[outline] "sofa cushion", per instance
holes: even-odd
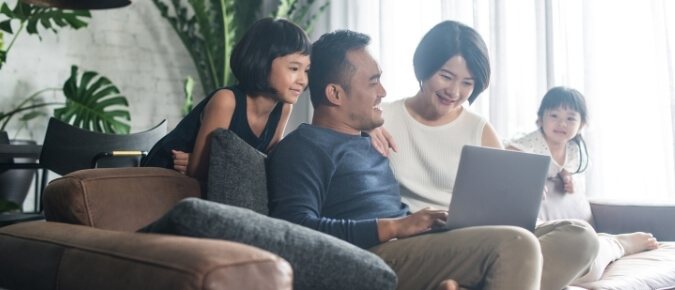
[[[114,289],[201,289],[292,289],[293,272],[288,262],[273,254],[254,247],[233,242],[162,235],[142,234],[98,229],[85,226],[51,222],[28,222],[0,228],[0,289],[95,289],[99,290]]]
[[[612,263],[607,267],[600,280],[577,286],[587,289],[657,289],[670,286],[675,286],[675,242],[659,243],[659,249],[626,256]]]
[[[45,216],[48,221],[85,225],[102,229],[133,232],[162,216],[180,200],[187,197],[200,197],[200,186],[196,179],[191,178],[172,169],[149,167],[130,167],[128,168],[101,168],[76,171],[51,181],[44,191],[43,199]]]
[[[250,209],[264,215],[268,214],[268,202],[267,185],[265,169],[265,160],[266,156],[245,142],[233,132],[219,127],[213,133],[211,147],[207,188],[204,198],[211,201]]]
[[[194,198],[189,198],[180,202],[170,211],[159,220],[139,231],[226,240],[252,245],[279,255],[291,264],[294,274],[293,289],[394,289],[397,282],[396,274],[384,261],[374,254],[334,237],[296,224],[262,215],[249,210]]]

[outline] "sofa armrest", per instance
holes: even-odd
[[[0,228],[0,288],[15,289],[292,289],[292,270],[288,262],[269,252],[247,245],[225,241],[153,234],[133,233],[104,230],[83,226],[49,222],[28,222]]]
[[[134,231],[156,220],[181,200],[188,197],[201,197],[199,182],[195,179],[171,169],[146,167],[129,167],[127,168],[110,168],[90,169],[73,172],[62,177],[52,180],[46,188],[43,197],[43,202],[45,206],[45,216],[48,221],[53,221],[84,225],[105,229],[124,231]]]
[[[660,241],[675,241],[675,209],[675,205],[641,205],[620,203],[604,200],[593,199],[589,201],[594,219],[597,232],[613,234],[629,233],[638,231],[651,233]]]

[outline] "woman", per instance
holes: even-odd
[[[455,21],[443,21],[432,28],[420,41],[414,55],[413,62],[415,73],[420,89],[416,95],[383,106],[384,125],[372,132],[374,146],[382,153],[386,154],[390,146],[398,154],[390,154],[390,165],[399,183],[403,201],[408,203],[413,212],[425,207],[448,209],[450,202],[461,150],[464,145],[473,145],[493,147],[503,149],[500,139],[491,125],[481,116],[468,110],[464,105],[468,100],[469,105],[488,87],[490,75],[490,63],[486,45],[479,34],[472,28]],[[544,262],[541,285],[541,289],[561,289],[588,270],[598,250],[597,237],[591,226],[584,222],[564,220],[545,223],[538,226],[534,233],[540,241]]]

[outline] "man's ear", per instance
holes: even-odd
[[[325,91],[326,98],[329,103],[335,105],[340,105],[345,96],[344,91],[340,85],[331,83],[326,86]]]
[[[542,127],[542,122],[541,118],[537,118],[536,124],[538,127]]]

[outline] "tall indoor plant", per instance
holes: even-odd
[[[49,106],[57,106],[53,115],[57,118],[81,128],[101,132],[127,134],[130,129],[130,115],[127,108],[128,103],[125,97],[120,95],[119,89],[106,77],[99,76],[97,72],[89,71],[84,72],[78,81],[78,67],[73,65],[71,69],[71,75],[65,82],[62,88],[53,88],[45,89],[24,97],[18,96],[22,101],[15,107],[6,112],[0,112],[0,131],[5,131],[7,125],[14,116],[21,115],[20,120],[26,122],[38,116],[46,114],[40,109]],[[3,33],[11,35],[11,39],[5,48],[4,41],[0,41],[0,69],[7,60],[11,49],[18,36],[24,31],[30,35],[40,36],[39,27],[57,33],[57,28],[65,28],[80,29],[88,26],[84,19],[92,17],[87,10],[64,10],[56,8],[43,8],[18,1],[12,10],[4,1],[0,7],[0,39],[4,39]],[[61,91],[65,98],[65,102],[45,102],[40,98],[41,94],[50,91]]]
[[[251,24],[258,20],[263,0],[152,0],[162,15],[174,29],[189,52],[198,72],[204,92],[208,92],[218,87],[234,84],[236,81],[230,70],[229,63],[229,57],[234,46]],[[320,6],[316,14],[310,15],[311,9],[316,0],[299,1],[295,0],[280,0],[271,16],[286,18],[298,24],[309,33],[312,29],[318,16],[324,12],[330,2]],[[185,83],[186,97],[190,103],[191,83],[189,76]],[[167,3],[171,4],[171,10]]]
[[[48,88],[27,96],[16,96],[12,98],[20,100],[17,105],[4,111],[0,111],[0,134],[7,134],[6,129],[8,124],[17,117],[23,123],[16,131],[15,136],[30,121],[41,115],[49,115],[44,110],[49,107],[54,108],[53,116],[64,121],[81,128],[101,132],[126,134],[130,129],[130,117],[127,100],[110,80],[90,70],[79,75],[77,66],[72,65],[70,77],[64,82],[63,88]],[[85,19],[92,17],[87,10],[63,10],[56,8],[43,8],[17,1],[13,9],[6,2],[2,1],[0,7],[0,70],[7,61],[17,37],[25,31],[28,35],[35,35],[41,38],[39,30],[47,30],[57,33],[57,29],[66,28],[79,29],[87,26]],[[0,194],[16,195],[6,192],[5,188],[20,191],[24,199],[30,186],[30,181],[33,177],[33,171],[27,170],[21,170],[27,180],[22,182],[16,178],[16,174],[8,175],[10,172],[0,174]],[[64,101],[45,102],[41,94],[51,91],[61,92],[65,99]],[[0,212],[20,209],[18,204],[5,200],[0,195]],[[8,182],[16,185],[21,182],[24,186],[6,186]]]

